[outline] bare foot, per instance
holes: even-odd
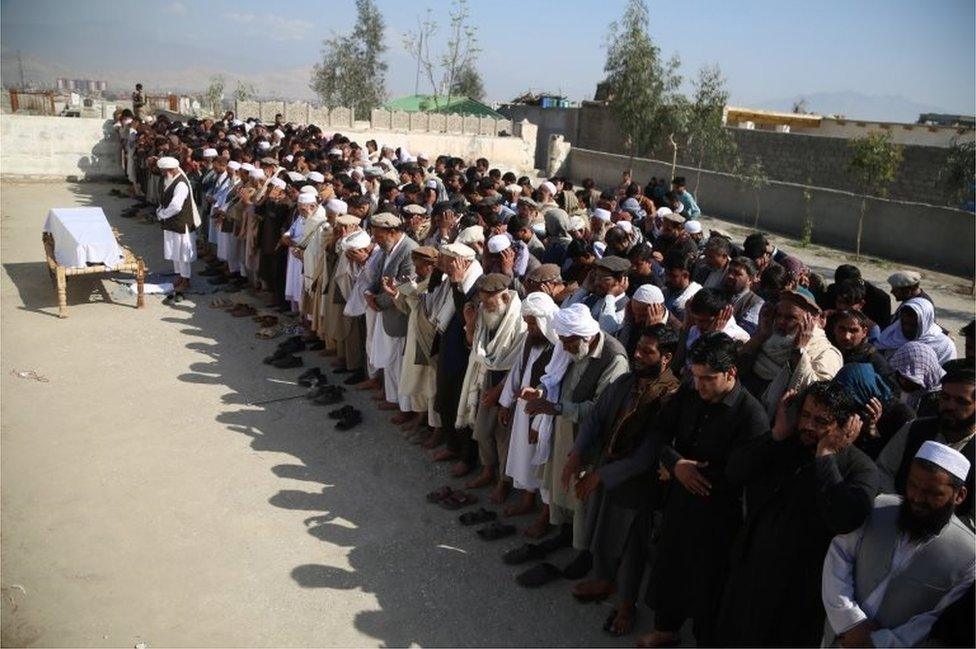
[[[378,404],[377,409],[383,411],[390,411],[399,410],[398,404],[390,402],[383,400]]]
[[[400,425],[407,424],[413,422],[416,418],[416,413],[411,412],[407,413],[405,412],[401,412],[391,418],[391,423],[395,425]]]
[[[441,462],[446,461],[453,460],[457,458],[457,453],[451,449],[445,448],[437,452],[431,457],[434,462]]]
[[[549,505],[544,505],[540,513],[529,527],[523,533],[527,538],[536,539],[543,537],[548,532],[550,527],[549,516]]]
[[[429,450],[441,445],[444,442],[443,435],[441,428],[436,427],[428,438],[423,442],[422,447]]]
[[[465,484],[465,488],[470,489],[477,489],[491,484],[494,478],[494,470],[490,467],[485,467],[478,476]]]
[[[508,517],[515,517],[525,515],[534,511],[536,502],[536,494],[533,492],[523,492],[516,502],[505,507],[503,511],[503,516]]]
[[[500,478],[493,489],[489,498],[490,502],[494,504],[501,504],[507,499],[510,488],[510,483],[503,478]]]
[[[375,389],[382,387],[382,383],[376,378],[372,378],[353,386],[358,390],[364,391],[368,390]]]
[[[636,609],[634,603],[627,603],[625,604],[620,604],[616,610],[616,615],[608,630],[610,634],[619,637],[629,634],[634,629]]]
[[[669,647],[675,647],[680,645],[680,636],[676,633],[660,631],[656,630],[652,632],[641,636],[637,639],[636,646],[644,648]]]
[[[607,596],[612,595],[615,589],[612,582],[605,580],[592,579],[581,581],[575,584],[571,590],[572,595],[578,597],[590,597],[602,595]]]
[[[453,465],[450,472],[453,477],[458,478],[462,477],[469,474],[474,468],[461,460]]]

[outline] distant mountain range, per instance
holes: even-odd
[[[836,91],[832,92],[819,92],[802,95],[806,105],[806,111],[824,115],[842,115],[848,118],[870,121],[916,122],[921,113],[937,113],[966,114],[966,111],[928,104],[898,95],[871,95],[850,91]],[[775,99],[758,102],[754,107],[780,111],[791,111],[795,103],[802,96]],[[972,114],[973,110],[971,107],[967,113]]]

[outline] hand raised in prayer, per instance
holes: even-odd
[[[511,275],[513,274],[515,260],[515,252],[513,248],[509,247],[499,253],[501,269],[502,274]]]
[[[399,292],[395,282],[394,278],[387,276],[383,276],[381,279],[381,287],[384,293],[392,297],[396,297]]]
[[[473,325],[477,316],[478,308],[474,303],[470,301],[464,304],[462,315],[466,326]]]
[[[878,398],[872,397],[865,405],[865,411],[862,415],[863,424],[862,431],[867,433],[870,437],[878,437],[879,434],[876,427],[879,420],[883,412],[883,405]]]
[[[663,254],[659,251],[653,251],[652,254],[652,258],[659,263],[663,263],[664,259]]]
[[[511,421],[511,409],[503,406],[499,406],[498,413],[498,420],[500,424],[504,427],[508,427]]]
[[[773,332],[773,327],[776,311],[774,302],[767,301],[763,305],[760,310],[755,337],[763,341],[769,339]]]
[[[601,481],[599,473],[595,471],[589,471],[582,478],[578,480],[575,486],[575,496],[581,501],[586,500],[597,488]]]
[[[779,400],[771,432],[772,438],[777,441],[781,441],[792,435],[794,431],[794,427],[790,421],[788,410],[799,391],[792,389],[786,391]]]
[[[710,333],[723,331],[725,327],[728,323],[732,316],[733,311],[731,305],[727,305],[712,319],[710,324],[701,333]]]
[[[708,467],[708,462],[699,462],[691,460],[681,459],[676,462],[673,471],[674,476],[686,490],[693,494],[704,497],[710,495],[711,484],[702,474],[699,470]]]
[[[581,458],[580,454],[574,451],[567,456],[566,462],[560,476],[560,483],[564,492],[568,492],[573,478],[579,472],[581,464]]]
[[[841,425],[834,431],[829,433],[819,440],[816,451],[816,456],[821,457],[834,454],[840,451],[854,443],[860,433],[862,422],[858,415],[852,415]]]
[[[795,338],[795,350],[801,350],[809,343],[812,338],[816,322],[814,314],[804,313],[803,320]]]
[[[653,303],[646,306],[646,325],[650,326],[664,323],[665,318],[667,311],[665,305],[662,303]]]
[[[610,294],[615,297],[618,297],[626,293],[629,286],[629,278],[626,274],[618,281],[614,282],[614,284],[610,290]]]
[[[554,416],[559,414],[554,404],[546,399],[537,399],[528,402],[525,409],[527,414],[532,416],[541,414]]]

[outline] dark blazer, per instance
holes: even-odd
[[[407,333],[408,316],[395,306],[391,298],[383,292],[381,283],[383,277],[392,277],[395,281],[407,276],[412,277],[414,273],[414,265],[411,253],[418,245],[415,241],[404,235],[391,254],[384,252],[382,270],[380,276],[371,288],[379,308],[384,330],[387,335],[394,337],[405,337]]]

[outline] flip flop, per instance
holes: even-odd
[[[439,503],[444,508],[450,510],[455,510],[475,504],[478,498],[463,491],[458,490],[453,492]]]
[[[516,530],[514,525],[496,522],[480,529],[476,532],[478,536],[487,541],[492,541],[504,538],[515,534]]]
[[[562,577],[561,571],[555,566],[549,563],[540,563],[525,571],[516,576],[516,582],[520,585],[527,588],[533,588],[540,587]]]
[[[426,495],[426,500],[431,503],[437,503],[442,501],[451,495],[455,491],[452,487],[445,485],[431,492]]]
[[[220,309],[226,309],[235,305],[232,302],[222,297],[216,297],[211,301],[210,306],[211,308]]]
[[[635,608],[631,615],[631,622],[630,629],[622,632],[613,630],[613,624],[618,613],[616,609],[612,609],[602,627],[604,631],[615,637],[621,637],[632,632],[636,624],[638,613],[637,609]]]
[[[524,563],[531,560],[543,559],[548,553],[544,548],[537,544],[527,543],[519,547],[505,553],[502,557],[503,563],[510,565],[516,565]]]
[[[257,338],[264,339],[272,339],[277,337],[281,335],[282,331],[281,327],[275,326],[271,326],[269,327],[265,327],[261,329],[255,334]]]
[[[468,526],[492,521],[496,520],[497,516],[495,512],[480,508],[479,510],[462,514],[457,518],[462,525]]]

